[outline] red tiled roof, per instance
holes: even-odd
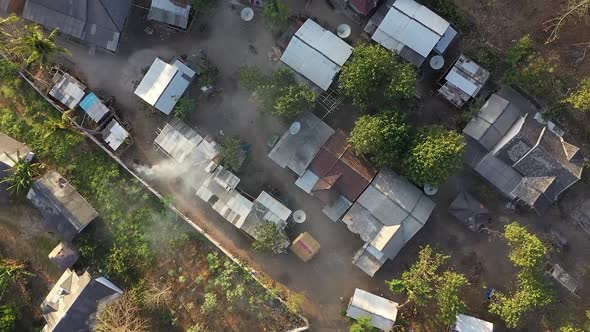
[[[314,173],[320,177],[320,187],[314,189],[314,191],[327,190],[333,189],[339,192],[351,202],[355,201],[371,182],[377,171],[373,165],[364,158],[356,155],[347,141],[348,137],[344,131],[338,129],[322,148],[310,165],[309,169]]]
[[[350,0],[350,5],[354,8],[361,14],[366,16],[370,14],[371,11],[377,6],[378,0]]]

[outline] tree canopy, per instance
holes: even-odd
[[[256,251],[265,252],[280,253],[285,249],[286,237],[282,231],[274,223],[270,222],[264,222],[255,229],[255,240],[252,244],[252,248]]]
[[[43,164],[30,162],[18,155],[17,156],[17,160],[14,160],[15,163],[13,167],[8,170],[9,175],[3,179],[0,183],[5,183],[9,184],[8,191],[16,198],[22,198],[26,196],[33,183],[40,175],[44,167]]]
[[[315,101],[315,94],[311,91],[307,85],[301,84],[287,86],[282,95],[275,100],[275,104],[273,108],[272,114],[288,120],[292,120],[294,119],[305,110],[309,110]]]
[[[356,320],[351,326],[349,331],[352,332],[378,332],[379,330],[372,325],[371,322],[371,317],[366,316],[368,317],[363,317],[356,319]]]
[[[586,112],[590,111],[590,77],[586,77],[581,83],[580,86],[567,97],[564,101],[572,105],[575,109],[579,111]]]
[[[435,302],[436,306],[436,320],[443,325],[448,325],[453,323],[456,319],[456,315],[464,311],[466,307],[461,295],[463,288],[469,284],[468,280],[463,275],[448,269],[442,269],[450,257],[434,250],[428,245],[420,250],[418,260],[407,270],[403,272],[400,279],[394,279],[386,282],[393,293],[404,293],[408,296],[406,302],[399,306],[401,308],[409,303],[413,303],[422,308]]]
[[[284,1],[276,0],[270,0],[265,4],[264,9],[264,15],[268,22],[273,26],[277,28],[284,28],[288,24],[289,16],[289,9],[287,5]]]
[[[194,111],[196,107],[196,102],[194,99],[184,96],[186,97],[181,97],[177,102],[174,109],[174,117],[178,118],[182,120],[187,120]]]
[[[378,100],[382,100],[384,95],[389,101],[393,101],[408,98],[415,94],[416,84],[416,72],[413,66],[400,60],[394,53],[378,45],[368,44],[363,43],[354,48],[352,58],[344,64],[339,77],[339,87],[343,95],[351,99],[355,105],[362,109],[366,109],[371,104]]]
[[[531,233],[523,226],[515,222],[510,224],[506,225],[504,235],[511,249],[509,256],[510,260],[517,266],[522,268],[535,269],[540,267],[545,261],[547,252],[547,248],[543,242],[535,235]]]
[[[410,136],[409,134],[410,128],[402,114],[396,111],[389,110],[373,115],[366,115],[362,116],[357,120],[349,138],[349,142],[357,153],[361,153],[369,155],[374,162],[379,166],[390,166],[401,161],[408,147]]]
[[[241,166],[242,156],[243,151],[242,146],[240,140],[237,136],[231,136],[224,139],[221,145],[220,158],[221,156],[221,165],[233,171],[238,171]]]
[[[405,173],[411,180],[420,185],[430,185],[437,186],[445,182],[461,165],[461,160],[465,144],[463,136],[456,132],[447,130],[436,126],[420,129],[416,135],[408,156],[404,163]]]

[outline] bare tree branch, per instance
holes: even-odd
[[[543,23],[545,28],[544,31],[546,32],[551,31],[545,43],[547,44],[553,42],[559,38],[559,34],[562,28],[566,23],[570,21],[587,19],[590,15],[590,0],[569,0],[565,7],[558,16]]]

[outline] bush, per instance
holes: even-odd
[[[18,317],[18,312],[16,307],[12,305],[2,305],[0,308],[0,332],[16,332],[16,324]]]
[[[272,114],[287,120],[293,120],[303,112],[309,110],[312,106],[316,98],[315,94],[310,89],[306,84],[296,84],[288,87],[284,90],[283,95],[276,99]]]
[[[265,252],[280,253],[285,249],[285,245],[288,241],[282,230],[278,228],[275,224],[271,222],[265,221],[264,223],[258,226],[255,230],[255,240],[252,245],[252,248],[256,251]]]
[[[283,28],[287,26],[289,18],[289,9],[285,2],[281,0],[269,0],[264,7],[264,15],[268,22],[273,26],[277,28]]]
[[[379,166],[391,166],[401,162],[404,155],[407,150],[410,139],[409,133],[410,127],[406,124],[404,115],[396,111],[385,111],[373,116],[369,115],[364,115],[357,120],[348,140],[357,153],[368,154],[375,163]]]
[[[190,116],[194,111],[196,107],[196,102],[194,99],[184,96],[186,97],[182,97],[178,100],[176,105],[174,109],[174,117],[178,118],[184,121],[189,120]]]
[[[360,318],[359,318],[351,325],[350,332],[378,332],[379,330],[371,325],[371,317],[362,317]]]
[[[506,56],[506,60],[511,67],[515,67],[523,61],[530,55],[531,55],[534,48],[532,40],[528,34],[519,39],[508,51]]]
[[[251,91],[255,91],[258,87],[264,83],[267,78],[255,67],[244,66],[240,68],[238,72],[239,80],[240,84],[246,89]]]
[[[439,127],[431,127],[420,130],[417,134],[410,150],[408,158],[404,162],[404,168],[408,177],[414,182],[419,185],[428,185],[437,186],[445,182],[461,165],[461,160],[465,144],[464,139],[462,135],[453,131],[449,131]]]
[[[201,307],[201,312],[204,314],[208,314],[217,310],[219,305],[217,295],[214,293],[209,292],[205,294],[204,298],[204,302],[202,306]]]
[[[238,171],[241,165],[243,154],[242,146],[240,141],[238,137],[234,136],[229,136],[224,139],[221,145],[221,149],[220,154],[221,162],[220,160],[221,165],[227,168],[232,171]]]
[[[586,112],[590,111],[590,77],[588,77],[583,80],[578,88],[574,91],[566,98],[565,98],[564,102],[568,103],[572,106],[577,110],[582,112]]]

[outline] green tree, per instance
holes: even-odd
[[[184,121],[185,121],[190,118],[191,114],[195,111],[196,102],[194,99],[184,96],[186,97],[182,97],[178,100],[174,110],[174,117],[178,118]]]
[[[350,332],[378,332],[379,330],[372,325],[371,322],[371,317],[363,317],[356,319],[356,321],[350,326]]]
[[[437,287],[435,297],[438,310],[436,317],[438,321],[445,325],[450,325],[454,323],[457,315],[465,311],[467,307],[463,299],[462,289],[470,284],[464,275],[451,271],[445,271]]]
[[[0,300],[2,300],[3,296],[7,289],[17,282],[21,280],[21,278],[28,276],[34,276],[27,269],[25,264],[16,260],[12,259],[0,259]]]
[[[70,54],[67,49],[57,46],[55,41],[60,31],[57,29],[52,30],[48,35],[45,35],[44,30],[38,25],[34,24],[25,26],[23,35],[13,40],[13,46],[12,50],[23,57],[26,65],[30,65],[38,62],[42,67],[48,64],[53,57],[60,54]]]
[[[580,86],[567,97],[564,101],[570,104],[577,110],[582,112],[586,112],[590,111],[590,76],[581,81]]]
[[[12,332],[16,331],[16,324],[18,317],[18,312],[16,308],[12,305],[2,305],[0,308],[0,332]]]
[[[377,100],[381,100],[385,93],[385,97],[391,101],[408,98],[415,94],[416,84],[416,73],[414,67],[407,63],[401,62],[399,58],[393,53],[379,45],[367,44],[363,43],[355,47],[353,51],[353,57],[343,65],[339,79],[339,88],[343,95],[351,99],[355,105],[362,109],[366,109],[371,104]]]
[[[285,2],[280,0],[270,0],[265,4],[264,9],[264,15],[265,17],[271,25],[277,28],[283,28],[287,26],[289,18],[289,9]]]
[[[0,182],[9,184],[8,190],[9,190],[12,196],[20,199],[26,196],[33,183],[40,175],[45,166],[40,163],[35,163],[29,162],[17,154],[17,159],[12,161],[16,164],[9,170],[8,169],[9,175],[2,180]]]
[[[534,48],[532,40],[528,34],[516,41],[516,43],[508,50],[507,55],[507,62],[511,67],[515,67],[528,57],[532,52]]]
[[[394,165],[401,162],[404,154],[407,149],[410,138],[409,134],[410,128],[407,124],[403,115],[397,111],[389,110],[380,113],[376,115],[366,115],[362,116],[357,120],[349,138],[349,142],[357,153],[361,153],[370,155],[372,160],[379,166]]]
[[[302,113],[303,111],[310,110],[315,100],[316,96],[307,85],[303,84],[290,85],[285,89],[284,94],[276,99],[272,114],[288,120],[292,120]]]
[[[447,130],[436,126],[422,129],[418,132],[414,138],[413,146],[410,150],[408,158],[404,162],[404,167],[406,174],[411,180],[420,185],[428,185],[437,186],[445,182],[461,165],[461,160],[465,144],[463,136],[456,132]]]
[[[216,4],[216,0],[189,0],[189,4],[191,5],[192,9],[198,12],[206,11],[208,10]]]
[[[515,222],[506,226],[504,236],[508,242],[510,249],[509,258],[516,266],[522,268],[517,277],[517,288],[512,295],[508,295],[501,292],[496,292],[494,299],[490,304],[489,311],[499,316],[505,321],[507,326],[511,328],[516,328],[520,323],[524,315],[537,308],[550,304],[553,300],[553,291],[544,278],[542,270],[543,265],[547,252],[547,248],[538,237],[530,233],[522,226]]]
[[[571,324],[569,324],[560,328],[559,332],[584,332],[583,330]]]
[[[201,307],[201,312],[204,314],[208,314],[216,310],[217,310],[219,304],[218,302],[218,298],[216,294],[211,292],[207,292],[204,297],[204,302]]]
[[[514,221],[513,223],[506,225],[504,235],[511,249],[509,256],[510,260],[518,267],[529,269],[536,269],[540,268],[546,259],[547,249],[546,245],[535,235],[531,233],[523,226]]]
[[[255,251],[264,252],[280,253],[284,250],[288,240],[282,230],[277,227],[277,225],[272,222],[265,221],[255,229],[255,240],[252,244],[252,247]]]
[[[267,80],[266,76],[262,74],[258,68],[254,67],[244,66],[239,69],[238,74],[240,84],[245,88],[250,91],[254,91]]]
[[[221,162],[220,160],[221,165],[233,171],[238,171],[241,166],[243,152],[241,143],[238,137],[235,136],[225,137],[221,145],[221,149],[220,154]]]

